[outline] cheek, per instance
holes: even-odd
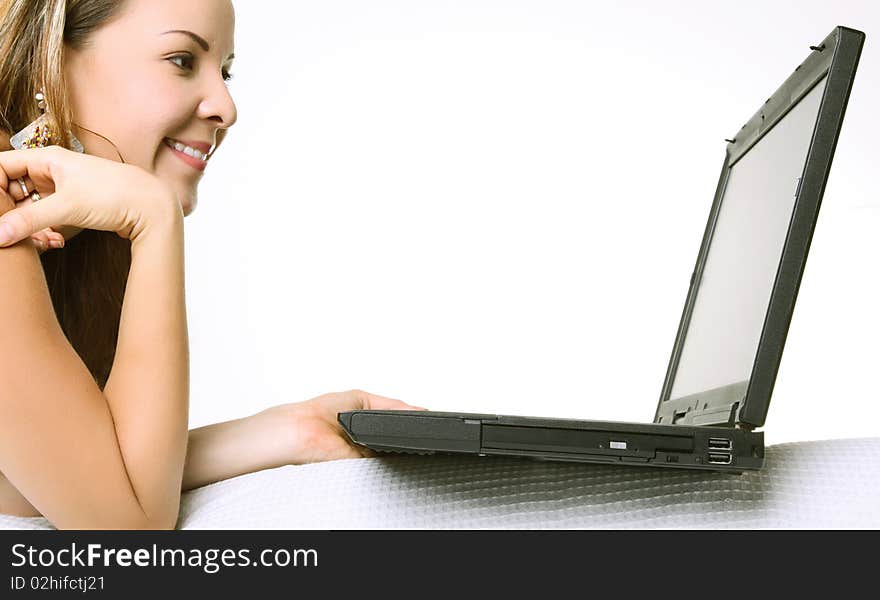
[[[132,162],[152,172],[163,162],[174,158],[163,143],[165,137],[177,131],[185,131],[188,115],[192,114],[181,103],[172,101],[169,91],[159,88],[147,93],[141,94],[136,98],[131,98],[125,110],[127,117],[124,127],[124,143],[128,151],[123,153],[127,162]]]
[[[163,157],[161,144],[164,137],[176,131],[185,131],[192,114],[192,107],[188,106],[181,80],[174,77],[172,64],[144,64],[143,59],[137,51],[126,52],[124,43],[111,60],[105,58],[106,54],[89,53],[78,56],[68,67],[71,90],[71,100],[75,123],[91,131],[77,129],[77,135],[88,153],[116,161],[122,156],[126,163],[134,164],[152,172],[169,157]],[[130,65],[137,65],[139,76],[133,78]]]

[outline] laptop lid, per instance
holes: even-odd
[[[795,70],[728,143],[718,185],[696,263],[654,419],[655,423],[670,424],[739,426],[750,429],[764,424],[808,251],[865,34],[845,27],[837,27]]]

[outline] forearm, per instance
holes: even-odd
[[[190,430],[182,484],[182,492],[241,475],[289,464],[283,420],[270,409],[250,416],[205,426]]]
[[[184,282],[183,212],[159,220],[132,242],[131,262],[121,314],[115,359],[104,391],[114,422],[120,447],[133,489],[147,518],[154,522],[166,522],[178,513],[188,431],[189,361]]]

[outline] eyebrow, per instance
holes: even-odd
[[[185,30],[171,30],[165,31],[162,35],[173,33],[179,33],[187,35],[191,38],[202,47],[205,52],[210,52],[210,46],[208,42],[201,37],[191,31]],[[234,59],[235,57],[234,53],[231,53],[227,59],[228,60]]]

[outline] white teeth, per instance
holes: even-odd
[[[170,143],[169,145],[178,151],[182,152],[191,157],[194,157],[207,162],[207,154],[204,154],[200,151],[191,147],[185,145],[175,140],[167,138]]]

